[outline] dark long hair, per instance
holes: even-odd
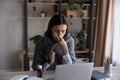
[[[66,20],[64,15],[62,14],[55,14],[50,20],[48,24],[48,27],[46,32],[49,38],[53,38],[52,33],[52,31],[51,31],[53,27],[59,25],[63,24],[67,25],[66,34],[64,35],[64,39],[68,34],[68,24]]]

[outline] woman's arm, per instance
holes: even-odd
[[[54,63],[55,59],[55,54],[54,53],[50,53],[52,48],[54,48],[56,45],[55,44],[51,45],[46,48],[44,44],[44,40],[36,44],[35,49],[33,61],[32,67],[34,71],[35,70],[38,68],[36,67],[39,63],[39,65],[42,65],[44,70],[51,69],[52,67],[50,66]]]
[[[72,61],[72,63],[75,63],[76,57],[75,58],[75,53],[74,49],[75,51],[74,46],[74,40],[70,35],[66,41],[68,47],[68,51],[67,55],[64,55],[63,57],[63,61],[67,62],[65,63],[68,64],[72,64],[69,62]],[[70,59],[71,59],[72,60],[70,60]]]
[[[62,49],[63,55],[63,60],[62,60],[64,64],[70,64],[74,63],[76,59],[75,55],[74,46],[74,39],[70,36],[69,35],[66,39],[66,42],[65,39],[56,35],[57,42],[59,43]]]

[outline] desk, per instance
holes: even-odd
[[[20,71],[18,72],[0,72],[0,80],[8,80],[16,75],[23,75],[36,76],[37,75],[36,71]]]
[[[34,77],[37,76],[37,72],[35,71],[20,71],[18,72],[0,72],[0,80],[8,80],[17,75],[28,75],[32,77],[33,75]],[[44,71],[43,74],[43,79],[46,80],[49,78],[53,78],[55,73],[53,72],[55,71]]]
[[[35,71],[21,71],[17,72],[4,72],[0,73],[0,80],[8,80],[14,76],[17,75],[23,75],[36,76],[37,74],[37,72]],[[114,66],[112,70],[112,78],[111,76],[112,79],[110,80],[120,80],[120,66]],[[43,74],[43,79],[45,80],[49,78],[53,78],[55,73],[53,72],[55,71],[44,71]],[[104,68],[102,67],[95,67],[94,70],[97,70],[101,72],[104,72]]]
[[[120,80],[120,66],[116,66],[112,67],[112,75],[111,80]],[[104,72],[104,68],[102,67],[95,67],[94,70],[97,70],[103,73]]]

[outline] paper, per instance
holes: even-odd
[[[44,80],[42,78],[34,77],[29,77],[25,80]]]
[[[17,75],[13,77],[9,80],[22,80],[29,77],[28,75]]]

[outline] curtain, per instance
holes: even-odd
[[[98,26],[97,40],[95,49],[95,53],[94,62],[95,66],[103,66],[105,57],[110,57],[112,62],[113,62],[113,65],[120,65],[120,48],[119,50],[120,46],[120,15],[119,17],[120,11],[120,0],[98,0],[99,4],[98,2],[98,7],[97,22],[96,26]]]
[[[105,45],[104,58],[108,57],[111,58],[112,61],[112,57],[113,43],[114,29],[114,0],[109,0],[109,7],[107,21],[107,25],[105,26],[107,26],[106,31],[106,35],[105,39],[106,37],[105,41]]]
[[[105,20],[105,24],[101,23],[104,25],[104,29],[103,27],[104,31],[103,32],[104,36],[100,38],[104,38],[103,39],[101,42],[102,45],[96,45],[100,47],[100,51],[97,47],[96,51],[96,55],[97,54],[95,58],[96,58],[96,59],[95,63],[97,61],[98,63],[97,59],[101,60],[99,62],[98,64],[97,62],[97,66],[103,66],[104,62],[104,58],[106,57],[110,57],[112,61],[113,65],[120,65],[120,48],[119,50],[120,46],[120,15],[119,17],[120,12],[119,7],[120,9],[120,0],[108,0],[108,4],[109,4],[107,9],[108,11],[109,12],[104,14],[104,15],[108,16],[104,18]],[[100,29],[99,30],[102,32]],[[98,55],[99,52],[99,57]]]
[[[96,67],[103,66],[104,59],[105,53],[105,43],[107,30],[108,16],[109,6],[110,0],[97,0],[97,9],[96,24],[97,29],[96,32],[97,36],[96,37],[96,43],[94,51],[94,66]]]
[[[120,14],[119,16],[120,12],[120,0],[115,0],[114,5],[114,29],[113,40],[113,44],[112,57],[112,61],[114,65],[120,65]]]

